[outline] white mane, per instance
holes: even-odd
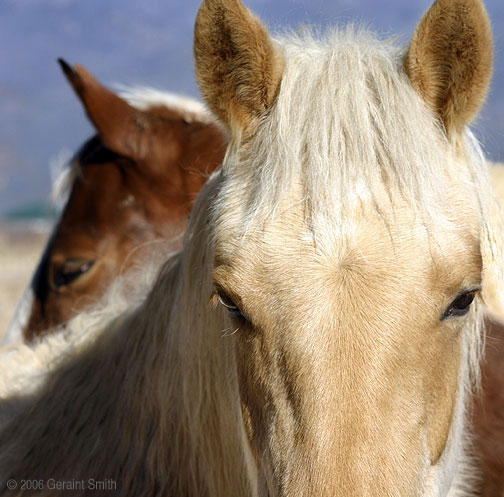
[[[76,172],[72,166],[75,161],[75,154],[64,148],[57,154],[50,159],[49,163],[49,167],[51,178],[51,185],[50,202],[51,206],[59,215],[68,201],[70,193],[71,187],[75,180]]]
[[[231,170],[237,162],[248,162],[248,178],[241,182],[246,185],[247,227],[255,214],[258,220],[268,211],[274,213],[283,194],[291,185],[293,178],[301,178],[308,205],[320,222],[314,225],[335,227],[344,217],[345,205],[360,199],[377,199],[376,186],[390,181],[390,190],[397,189],[434,219],[439,218],[439,203],[445,203],[448,178],[458,174],[456,160],[446,161],[447,140],[441,126],[436,126],[431,113],[412,87],[401,68],[404,49],[389,41],[381,42],[368,32],[350,27],[342,31],[332,31],[321,41],[308,31],[278,39],[287,61],[278,98],[265,123],[254,138],[251,156],[239,157],[241,152],[229,153],[223,167]],[[490,183],[486,165],[478,144],[468,131],[465,144],[465,153],[471,155],[472,181],[467,187],[486,192]]]
[[[115,85],[119,91],[119,95],[127,101],[131,105],[139,110],[147,110],[157,107],[166,107],[174,110],[180,113],[183,118],[188,122],[214,122],[214,119],[206,108],[204,104],[199,101],[187,96],[167,92],[148,87],[130,87],[123,85]]]

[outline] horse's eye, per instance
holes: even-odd
[[[226,295],[223,291],[219,291],[218,294],[219,301],[221,305],[225,307],[231,317],[236,318],[240,318],[246,320],[246,319],[239,308],[228,295]]]
[[[450,305],[443,314],[442,319],[443,320],[449,317],[463,316],[468,312],[477,292],[476,290],[472,290],[463,293],[456,298]]]
[[[56,288],[60,288],[70,284],[82,275],[88,272],[94,264],[94,260],[89,261],[78,259],[67,259],[61,266],[56,269],[53,278],[53,283]]]

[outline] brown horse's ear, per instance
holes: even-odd
[[[239,0],[204,0],[197,17],[195,27],[194,53],[198,80],[203,95],[211,110],[234,133],[250,132],[260,117],[264,115],[273,104],[280,86],[283,70],[283,56],[263,25]]]
[[[405,70],[414,87],[443,122],[448,134],[460,132],[475,116],[484,102],[488,89],[492,73],[493,59],[493,43],[490,22],[482,0],[437,0],[425,15],[416,29],[404,62]]]
[[[148,152],[145,137],[150,125],[148,117],[145,113],[134,108],[123,99],[99,83],[86,69],[79,65],[71,66],[62,59],[57,59],[67,79],[82,103],[89,118],[97,130],[104,145],[111,150],[121,155],[137,160],[145,158]]]

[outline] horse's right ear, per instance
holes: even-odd
[[[142,137],[150,125],[148,117],[142,112],[136,109],[123,99],[99,83],[93,75],[81,66],[77,65],[73,67],[61,59],[57,59],[67,79],[84,106],[87,115],[99,134],[102,141],[105,146],[116,153],[135,160],[143,159],[148,152],[145,141]]]
[[[279,49],[259,20],[238,0],[204,0],[197,17],[195,27],[194,53],[197,76],[202,93],[208,105],[215,115],[235,134],[247,134],[252,132],[259,119],[267,112],[274,102],[279,90],[283,71],[283,57]]]

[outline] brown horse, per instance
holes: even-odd
[[[161,240],[164,251],[178,249],[188,213],[197,194],[210,173],[220,164],[225,148],[226,140],[222,130],[199,103],[147,90],[130,96],[134,106],[101,85],[90,73],[80,66],[72,67],[60,59],[62,70],[82,103],[97,133],[82,146],[71,165],[71,191],[59,221],[44,252],[23,305],[24,318],[15,319],[5,340],[12,343],[21,333],[24,340],[31,341],[44,331],[65,322],[81,310],[98,300],[115,277],[127,271],[142,258],[160,251]]]

